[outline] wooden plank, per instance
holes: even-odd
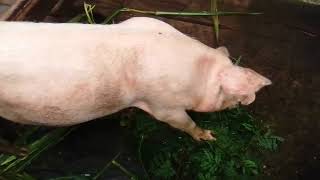
[[[9,10],[5,12],[1,17],[0,15],[0,20],[15,21],[39,21],[49,14],[50,13],[52,8],[57,4],[58,0],[17,0],[9,9]]]
[[[9,6],[14,4],[16,1],[17,0],[0,0],[0,4],[6,5],[10,5]]]
[[[12,5],[2,16],[1,14],[0,20],[5,20],[9,21],[18,20],[22,20],[22,18],[30,9],[32,7],[40,0],[19,0],[12,4]]]

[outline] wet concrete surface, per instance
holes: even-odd
[[[234,57],[242,56],[241,64],[254,69],[272,80],[274,84],[259,93],[254,104],[248,107],[255,115],[262,119],[274,129],[275,133],[285,138],[285,142],[280,147],[279,152],[268,155],[265,163],[266,167],[262,179],[288,179],[293,180],[308,179],[320,179],[320,173],[320,109],[320,7],[274,0],[266,1],[260,0],[250,1],[246,0],[241,4],[236,4],[232,1],[219,5],[220,10],[262,12],[264,15],[252,16],[220,17],[221,27],[219,45],[225,45]],[[74,167],[78,167],[81,174],[81,170],[100,167],[118,152],[124,150],[125,153],[130,153],[126,145],[125,132],[114,119],[114,121],[97,121],[86,123],[55,148],[48,151],[58,153],[61,159],[50,160],[49,154],[45,157],[53,163],[49,165],[59,171],[70,170]],[[208,45],[216,47],[218,43],[214,40],[210,18],[191,18],[170,17],[161,18],[174,26],[181,31],[195,38]],[[142,9],[179,10],[191,10],[198,11],[208,10],[209,4],[204,1],[162,1],[157,2],[149,0],[137,1],[124,1],[124,6]],[[58,10],[46,17],[47,21],[63,22],[82,11],[81,1],[68,1]],[[94,2],[97,6],[97,16],[102,17],[108,15],[114,10],[118,8],[122,1],[107,1],[99,0]],[[132,171],[138,171],[134,161],[123,160]],[[119,15],[116,21],[120,21],[136,14],[126,14]]]

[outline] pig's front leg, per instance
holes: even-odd
[[[209,130],[205,130],[197,126],[193,120],[190,117],[184,110],[171,110],[167,111],[163,111],[154,113],[154,116],[159,120],[163,122],[167,123],[171,126],[180,130],[184,131],[192,136],[195,140],[199,141],[204,140],[216,140],[216,138],[212,136],[212,132]]]

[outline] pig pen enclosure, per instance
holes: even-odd
[[[148,114],[133,108],[93,121],[69,128],[50,128],[19,125],[0,119],[0,150],[6,152],[0,155],[0,179],[152,179],[315,179],[320,179],[320,135],[319,131],[320,75],[319,70],[320,48],[320,7],[315,0],[310,3],[286,0],[279,1],[247,0],[202,1],[192,0],[100,0],[90,1],[74,0],[31,0],[1,1],[6,6],[0,6],[0,16],[2,20],[19,21],[53,22],[62,23],[66,22],[93,23],[117,23],[134,16],[151,16],[165,21],[184,33],[211,47],[226,46],[236,63],[253,69],[272,80],[273,84],[258,93],[256,101],[248,107],[238,107],[232,110],[214,113],[202,113],[188,112],[200,126],[214,130],[218,138],[217,142],[196,142],[187,135],[154,120]],[[220,16],[211,16],[218,12]]]

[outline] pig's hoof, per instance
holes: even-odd
[[[210,130],[206,130],[196,127],[192,133],[192,137],[196,140],[198,141],[205,140],[214,140],[215,142],[216,138],[213,135],[212,131]]]

